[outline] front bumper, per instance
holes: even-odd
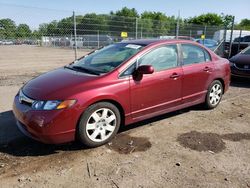
[[[21,104],[18,99],[17,95],[14,100],[13,107],[13,112],[17,121],[17,126],[21,132],[27,136],[32,138],[38,141],[49,144],[59,144],[69,142],[75,140],[75,131],[79,116],[78,111],[73,107],[68,109],[60,110],[51,110],[47,111],[43,110],[34,110],[30,107],[24,104]]]

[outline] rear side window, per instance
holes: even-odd
[[[209,54],[205,49],[201,48],[198,46],[190,44],[182,44],[182,49],[183,65],[186,65],[199,63],[211,61],[211,58]]]

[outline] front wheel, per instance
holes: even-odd
[[[222,83],[218,80],[213,81],[210,85],[206,96],[206,99],[205,104],[206,108],[210,109],[214,109],[213,108],[217,107],[220,102],[222,98],[223,92],[223,88]]]
[[[110,103],[106,102],[99,102],[88,107],[82,116],[79,123],[77,132],[79,140],[85,145],[89,147],[96,147],[104,144],[110,141],[116,134],[119,129],[121,121],[120,113],[116,106]]]

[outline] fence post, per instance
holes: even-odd
[[[219,42],[223,42],[222,48],[222,52],[224,59],[226,56],[225,52],[226,46],[226,42],[227,28],[226,23],[224,26],[224,30],[223,37],[222,41]]]
[[[179,33],[179,27],[180,13],[180,9],[178,12],[178,15],[176,27],[176,39],[178,39]]]
[[[230,40],[230,44],[228,58],[232,57],[231,56],[232,48],[232,41],[233,43],[232,39],[233,35],[234,25],[235,16],[232,17],[232,21],[231,25],[232,23],[231,27],[231,31]]]
[[[136,16],[136,26],[135,30],[136,29],[135,37],[137,40],[138,27],[138,18]]]
[[[203,46],[205,44],[205,40],[206,36],[207,26],[205,24],[203,33],[205,37],[204,39],[203,37]]]
[[[141,34],[140,38],[142,39],[143,35],[143,23],[142,18],[140,24],[141,22]]]
[[[98,29],[97,34],[98,46],[98,50],[100,46],[100,44],[99,31]]]
[[[239,53],[240,49],[241,42],[242,30],[241,28],[240,33],[238,42],[238,46],[237,53]]]
[[[77,60],[77,39],[76,24],[76,18],[75,13],[73,10],[73,15],[74,29],[74,45],[75,49],[74,47],[75,56],[75,60]]]

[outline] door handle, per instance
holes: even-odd
[[[203,70],[203,71],[208,72],[210,72],[212,69],[211,68],[206,66]]]
[[[170,77],[170,78],[175,79],[176,79],[181,76],[177,73],[173,73]]]

